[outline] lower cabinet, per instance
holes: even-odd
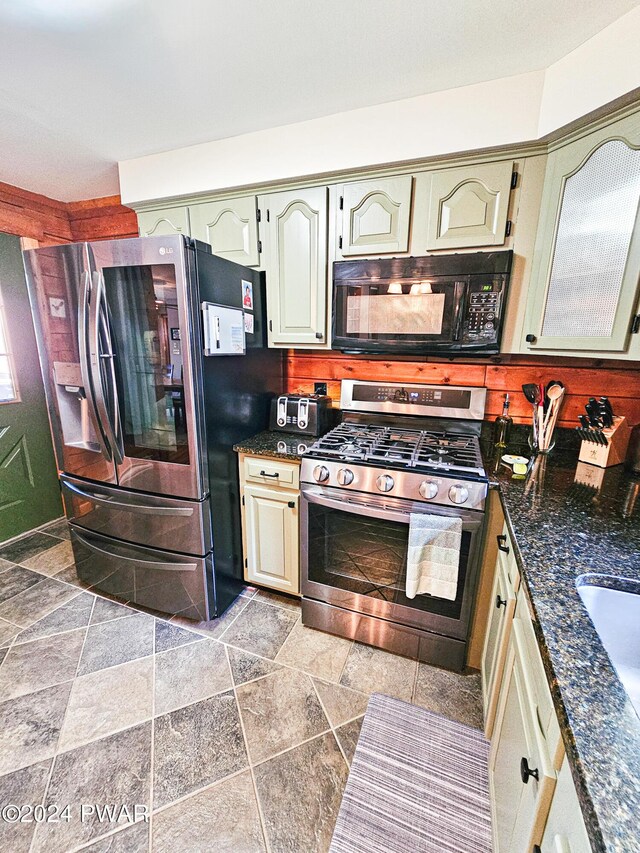
[[[505,523],[502,532],[497,535],[498,556],[496,562],[495,577],[489,605],[489,615],[481,665],[485,734],[488,739],[492,734],[502,679],[516,603],[516,593],[520,583],[520,579],[513,552],[513,548]]]
[[[551,808],[548,816],[541,843],[536,853],[591,853],[592,849],[583,820],[577,795],[573,782],[567,758],[565,756],[558,776]]]
[[[485,731],[491,738],[489,769],[494,853],[586,853],[591,850],[579,803],[565,753],[558,721],[545,673],[524,587],[520,579],[506,525],[498,539],[498,555],[493,590],[494,602],[489,614],[481,669],[485,716]]]
[[[298,464],[271,460],[258,457],[243,456],[240,460],[240,468],[245,574],[246,581],[293,594],[300,594],[299,570],[299,511]]]
[[[513,624],[501,694],[501,700],[495,725],[489,767],[495,853],[510,853],[530,851],[533,845],[540,841],[556,781],[556,777],[536,715],[536,704],[529,681],[524,641],[520,633],[520,627],[517,622]]]

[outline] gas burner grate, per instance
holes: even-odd
[[[482,473],[483,469],[478,440],[475,435],[465,435],[449,432],[424,431],[385,426],[342,423],[320,438],[309,448],[308,455],[320,455],[336,458],[380,463],[397,468],[452,470]]]

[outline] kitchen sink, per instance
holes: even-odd
[[[581,583],[580,577],[576,584],[578,592],[583,602],[618,675],[639,717],[640,717],[640,590],[636,593],[589,584]]]

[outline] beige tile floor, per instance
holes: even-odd
[[[298,601],[248,587],[222,618],[205,624],[161,619],[107,599],[75,584],[66,527],[58,523],[0,549],[0,804],[70,806],[68,818],[48,823],[0,823],[0,852],[85,850],[134,853],[138,851],[323,852],[328,847],[369,694],[380,692],[410,701],[471,725],[482,726],[479,676],[454,674],[302,626]],[[86,810],[81,821],[80,804],[144,806],[150,820],[134,822],[126,811],[99,819]]]

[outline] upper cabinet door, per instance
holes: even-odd
[[[444,170],[432,173],[427,230],[424,249],[429,250],[463,248],[504,244],[513,166],[512,160]]]
[[[408,252],[412,181],[412,175],[399,176],[345,184],[341,189],[342,207],[342,215],[339,223],[341,246],[339,250],[343,256]]]
[[[549,157],[531,278],[527,316],[524,329],[525,345],[530,351],[547,350],[620,352],[627,348],[637,301],[640,272],[640,116],[630,116],[553,152]]]
[[[259,266],[256,196],[252,195],[242,197],[194,205],[189,208],[191,228],[191,236],[210,244],[214,254],[246,266]]]
[[[190,235],[188,208],[184,207],[177,207],[137,213],[140,237],[180,234]]]
[[[266,273],[269,326],[269,345],[287,346],[323,343],[326,339],[327,267],[327,240],[328,192],[326,186],[268,195],[260,198],[261,222],[265,253],[263,263]]]

